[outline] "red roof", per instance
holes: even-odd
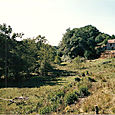
[[[115,43],[115,39],[111,39],[113,40],[108,40],[108,43]]]

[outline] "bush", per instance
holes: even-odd
[[[86,71],[86,75],[89,75],[89,73],[90,72]]]
[[[63,93],[65,92],[60,90],[58,91],[49,97],[50,101],[54,103],[61,104],[62,102],[62,98],[63,98],[65,94]]]
[[[76,79],[75,77],[75,81],[80,82],[81,79],[77,77]]]
[[[88,90],[89,89],[85,86],[81,86],[79,89],[79,93],[80,97],[88,96],[90,93]]]
[[[58,107],[59,106],[55,104],[51,106],[51,110],[54,112],[56,112],[56,111]]]
[[[85,77],[85,73],[82,73],[82,77]]]
[[[51,107],[50,106],[46,106],[39,109],[39,114],[46,114],[51,112]]]
[[[88,80],[91,82],[96,82],[96,80],[94,78],[88,77]]]
[[[39,109],[39,114],[47,114],[53,111],[53,112],[57,112],[56,111],[58,107],[58,105],[54,104],[52,105],[43,107]]]
[[[60,98],[60,97],[64,97],[64,92],[60,90],[56,93],[56,96]]]
[[[73,104],[76,100],[77,102],[78,98],[76,94],[74,93],[76,92],[69,92],[66,96],[65,94],[64,101],[65,99],[65,104],[69,104],[67,105]]]

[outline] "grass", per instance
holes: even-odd
[[[101,59],[89,61],[87,61],[84,63],[80,64],[80,67],[78,68],[75,63],[63,63],[60,65],[56,65],[58,72],[58,77],[56,78],[52,76],[52,78],[48,78],[47,80],[42,82],[43,78],[41,77],[36,77],[22,84],[23,88],[16,87],[12,87],[12,84],[10,87],[6,88],[0,88],[0,98],[8,99],[15,99],[16,102],[17,103],[12,103],[9,101],[4,100],[0,99],[0,114],[48,114],[46,113],[55,114],[71,114],[69,113],[76,114],[84,114],[82,113],[94,114],[95,112],[95,105],[98,105],[100,114],[115,114],[115,64],[115,60],[114,58],[112,59]],[[78,96],[78,100],[76,101],[72,101],[72,104],[67,104],[65,103],[65,99],[69,93],[73,93],[72,92]],[[79,96],[80,88],[81,87],[87,87],[89,92],[90,92],[90,95],[82,97]],[[26,100],[16,100],[15,98],[20,96],[27,97],[29,98]],[[89,81],[89,77],[95,80],[96,82]],[[79,82],[74,79],[78,77],[79,78],[81,78]],[[85,76],[82,76],[84,72]],[[109,63],[104,63],[107,62],[110,61]],[[41,81],[39,80],[42,79]]]

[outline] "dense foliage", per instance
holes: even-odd
[[[51,62],[54,61],[56,55],[56,51],[54,47],[50,45],[47,44],[47,39],[46,41],[45,37],[40,36],[40,35],[35,38],[31,39],[24,39],[20,41],[17,41],[16,38],[20,38],[24,35],[21,33],[12,33],[12,29],[9,25],[7,28],[6,24],[2,24],[4,25],[0,25],[0,78],[3,78],[9,80],[16,80],[18,81],[24,79],[28,79],[32,73],[36,73],[39,75],[48,75],[48,72],[52,70]]]
[[[65,30],[67,31],[63,36],[63,38],[58,48],[52,46],[47,43],[47,41],[43,35],[43,37],[40,35],[35,38],[30,39],[32,38],[24,39],[18,42],[17,38],[22,38],[23,34],[24,33],[13,33],[11,27],[5,24],[1,25],[0,26],[0,80],[2,79],[11,80],[20,81],[29,79],[33,76],[31,75],[46,76],[51,75],[53,72],[53,68],[51,64],[52,62],[59,65],[62,61],[62,59],[66,60],[67,59],[73,59],[73,57],[75,62],[78,66],[80,65],[82,60],[80,60],[79,56],[84,57],[87,59],[91,59],[98,58],[103,50],[104,50],[104,46],[107,42],[108,39],[113,39],[115,36],[110,36],[106,34],[99,32],[99,30],[95,27],[91,25],[86,26],[81,28],[75,28],[71,30],[69,29]],[[61,55],[64,58],[60,58]]]
[[[104,46],[107,42],[107,40],[112,38],[112,37],[106,34],[99,32],[99,30],[95,27],[91,25],[90,25],[83,27],[79,28],[75,28],[71,30],[70,29],[70,28],[66,30],[66,32],[63,36],[62,40],[59,45],[60,56],[66,55],[67,56],[71,58],[74,58],[78,56],[78,55],[84,57],[88,59],[93,59],[99,57],[101,52],[104,50],[102,46]],[[114,39],[114,36],[113,37]]]

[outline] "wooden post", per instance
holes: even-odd
[[[95,114],[99,114],[99,109],[97,105],[95,105]]]

